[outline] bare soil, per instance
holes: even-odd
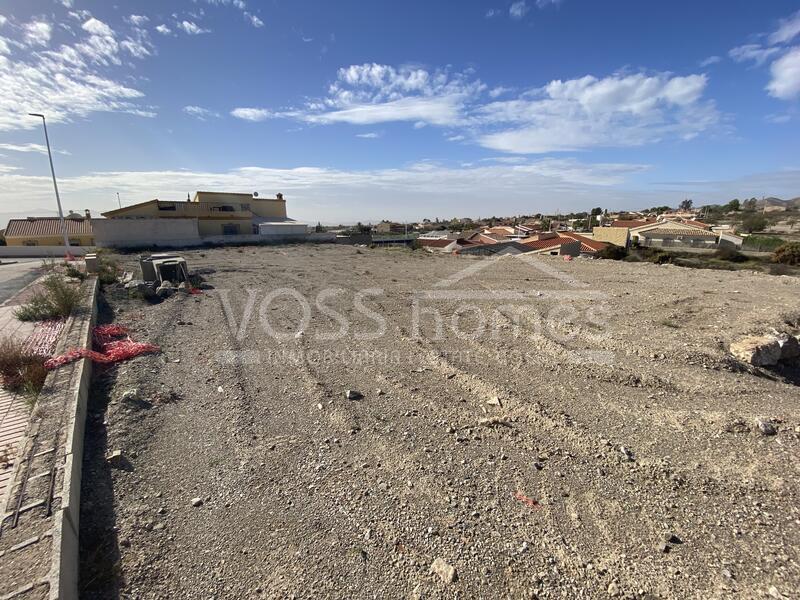
[[[130,326],[134,339],[159,344],[164,351],[97,372],[88,420],[81,523],[81,588],[85,598],[439,598],[723,598],[796,597],[800,584],[800,402],[798,369],[786,366],[769,372],[740,364],[727,355],[727,344],[745,334],[795,330],[800,312],[800,278],[607,261],[505,258],[498,260],[432,256],[419,251],[305,245],[197,250],[182,253],[215,289],[196,295],[177,294],[156,305],[128,296],[121,286],[106,286],[102,320]],[[456,569],[453,582],[430,569],[436,558]],[[758,418],[772,421],[778,434],[764,436],[755,424]],[[310,303],[307,321],[296,298],[282,288],[294,290]],[[104,458],[113,449],[124,455],[112,468]],[[419,293],[434,290],[450,297],[420,298]],[[442,317],[442,336],[436,335],[434,310]],[[413,320],[415,296],[421,313],[418,329]],[[346,399],[346,390],[360,391],[361,399]],[[251,296],[251,319],[241,326]],[[135,256],[121,256],[130,269]]]

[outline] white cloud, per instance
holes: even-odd
[[[266,109],[261,108],[241,107],[231,111],[231,115],[239,119],[255,122],[263,121],[274,116],[272,112]]]
[[[47,46],[51,38],[52,32],[52,25],[47,22],[39,20],[35,20],[23,25],[23,37],[24,43],[30,46]]]
[[[497,86],[499,87],[492,88],[488,93],[491,98],[496,98],[511,91],[513,89],[501,86]]]
[[[781,44],[789,42],[795,37],[800,34],[800,10],[799,10],[791,16],[781,20],[778,29],[769,36],[769,42],[772,44]]]
[[[377,132],[368,132],[366,133],[356,134],[356,137],[364,139],[376,139],[382,136],[381,135],[381,134]]]
[[[187,191],[205,188],[268,193],[282,192],[287,196],[289,216],[306,220],[337,221],[341,219],[376,221],[382,218],[418,218],[450,215],[487,216],[488,211],[512,214],[541,210],[554,201],[563,209],[594,206],[614,198],[614,205],[619,206],[620,195],[616,187],[648,167],[637,164],[587,164],[572,160],[546,159],[515,164],[483,164],[473,168],[450,167],[432,162],[424,162],[404,168],[350,171],[306,166],[284,169],[249,166],[221,172],[195,172],[181,169],[139,172],[96,172],[74,177],[59,177],[59,187],[67,207],[73,199],[79,199],[82,207],[98,212],[116,208],[115,192],[136,201],[157,197],[164,199],[184,199]],[[46,174],[31,176],[16,172],[0,176],[0,202],[4,206],[15,206],[22,214],[52,198],[52,182]],[[546,198],[539,207],[530,199]],[[644,202],[641,193],[636,193],[636,202]],[[458,205],[453,204],[453,196],[459,196]],[[487,209],[488,198],[495,200]]]
[[[129,38],[119,43],[121,47],[135,57],[141,59],[151,55],[151,49],[145,44],[140,41]]]
[[[525,0],[520,0],[511,4],[509,10],[509,14],[512,19],[519,20],[521,19],[529,12],[530,8],[527,4]]]
[[[785,55],[773,62],[770,68],[771,76],[771,80],[767,86],[768,93],[774,97],[785,100],[790,100],[800,96],[800,45],[790,49]]]
[[[193,22],[184,20],[177,24],[177,27],[181,29],[186,33],[190,35],[197,35],[211,32],[209,29],[205,29]]]
[[[251,13],[245,12],[244,14],[246,19],[250,22],[252,26],[256,28],[260,28],[264,26],[264,22],[257,16]]]
[[[10,48],[5,38],[0,37],[0,55],[7,54],[11,53],[10,52]]]
[[[721,62],[722,58],[719,56],[713,55],[715,56],[710,56],[699,63],[699,66],[704,68],[712,65]]]
[[[559,6],[557,5],[561,4],[562,0],[536,0],[537,7],[541,9],[546,7],[550,5]]]
[[[669,73],[647,74],[616,74],[602,79],[591,76],[566,81],[556,80],[541,88],[524,90],[507,99],[497,100],[499,96],[514,91],[506,88],[490,89],[470,74],[455,74],[410,66],[398,67],[368,63],[339,69],[336,81],[329,86],[327,97],[307,103],[303,108],[271,113],[267,116],[289,118],[315,124],[346,123],[356,125],[373,125],[390,122],[409,122],[417,129],[428,125],[462,129],[448,132],[448,137],[469,138],[488,148],[517,153],[540,153],[581,149],[602,146],[610,147],[633,146],[669,139],[690,139],[715,125],[720,119],[713,102],[702,99],[708,81],[705,75],[675,76]]]
[[[64,7],[68,8],[72,8],[74,3],[74,0],[60,0],[60,2]]]
[[[0,14],[0,27],[4,26],[7,22],[7,17],[3,16],[5,15]]]
[[[165,24],[159,24],[155,29],[157,32],[163,35],[167,35],[171,33],[171,29]]]
[[[137,27],[141,27],[148,23],[150,19],[144,15],[140,15],[132,14],[125,18],[126,22]]]
[[[218,118],[221,116],[218,112],[198,106],[190,105],[182,107],[183,112],[188,115],[196,118],[199,120],[204,121],[210,118]]]
[[[0,150],[4,150],[9,151],[25,153],[34,153],[47,154],[47,150],[46,146],[42,144],[30,143],[20,144],[0,143]],[[69,152],[62,150],[56,150],[55,152],[59,154],[68,155]]]
[[[82,28],[86,31],[94,35],[109,37],[114,37],[115,34],[112,28],[105,23],[95,18],[91,18],[82,25]]]
[[[758,44],[746,44],[734,48],[729,51],[729,56],[736,62],[746,62],[751,61],[757,66],[762,65],[766,60],[780,51],[778,47],[763,47]]]
[[[423,68],[411,66],[394,67],[372,63],[339,68],[336,80],[329,88],[328,95],[324,99],[309,103],[304,110],[288,112],[283,115],[315,123],[332,123],[373,124],[396,121],[419,122],[437,125],[453,125],[463,120],[463,112],[468,99],[480,93],[485,87],[480,81],[470,81],[462,74],[452,75],[444,71],[431,72]]]
[[[666,74],[652,75],[636,74],[632,75],[615,75],[601,79],[591,76],[565,81],[557,80],[518,99],[491,103],[478,108],[479,121],[505,126],[502,130],[481,135],[479,142],[487,148],[516,153],[539,153],[572,150],[603,146],[635,146],[675,137],[689,139],[716,123],[719,117],[714,105],[701,99],[707,81],[705,75],[673,76]]]
[[[139,105],[137,101],[144,96],[141,92],[96,69],[95,65],[120,65],[121,61],[118,55],[120,47],[111,28],[101,21],[89,18],[82,23],[81,36],[76,43],[47,50],[33,50],[13,58],[0,54],[0,109],[0,131],[37,127],[35,120],[19,116],[32,112],[44,112],[51,123],[66,122],[85,117],[95,112],[123,112],[143,116],[154,116],[151,108]],[[19,31],[24,43],[30,43],[32,32],[37,32],[44,41],[46,28],[29,24]],[[146,55],[140,47],[131,45],[138,40],[131,39],[123,48],[139,57]]]

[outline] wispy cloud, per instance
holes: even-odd
[[[368,133],[364,133],[356,134],[356,137],[364,139],[376,139],[380,137],[381,137],[381,133],[375,132],[366,132]]]
[[[257,16],[251,13],[245,12],[244,14],[245,18],[249,21],[252,26],[258,28],[264,27],[264,22]]]
[[[152,109],[136,102],[144,96],[140,91],[120,82],[101,67],[121,65],[120,48],[136,58],[141,58],[151,52],[145,37],[138,38],[135,31],[120,44],[113,29],[101,20],[76,13],[74,18],[82,18],[81,29],[77,31],[78,38],[73,44],[62,44],[57,47],[42,49],[50,43],[50,27],[42,21],[33,21],[19,28],[19,38],[13,43],[32,46],[28,52],[1,57],[0,70],[0,130],[22,129],[36,127],[34,120],[18,117],[32,111],[46,113],[49,121],[55,123],[85,117],[94,112],[124,112],[142,116],[154,116]]]
[[[787,43],[793,40],[796,36],[800,35],[800,9],[792,15],[781,20],[779,26],[769,37],[769,42],[774,45]]]
[[[59,186],[65,203],[80,202],[80,206],[97,212],[116,208],[115,192],[136,201],[155,197],[178,200],[186,197],[186,190],[210,188],[245,192],[286,193],[290,216],[303,220],[339,222],[343,220],[418,219],[423,217],[462,216],[481,217],[494,213],[511,214],[546,212],[558,206],[562,211],[585,210],[591,206],[609,206],[632,209],[663,204],[675,204],[685,193],[695,197],[696,204],[740,197],[771,195],[791,198],[800,188],[800,168],[755,174],[733,180],[681,183],[679,192],[676,185],[648,186],[636,183],[636,176],[648,172],[648,165],[619,163],[591,163],[568,159],[540,159],[462,167],[428,163],[422,168],[414,166],[401,169],[341,170],[307,166],[279,169],[251,166],[225,171],[199,171],[179,170],[97,172],[75,177],[59,177]],[[14,207],[22,216],[52,200],[52,182],[47,174],[29,176],[11,168],[0,177],[0,204]],[[451,200],[455,195],[460,199],[456,208]]]
[[[206,108],[194,105],[183,106],[182,112],[199,120],[204,121],[214,118],[220,118],[221,115],[217,112]]]
[[[313,123],[347,123],[364,125],[395,121],[440,125],[452,125],[462,121],[464,108],[468,98],[486,88],[480,81],[469,81],[464,74],[450,74],[445,71],[433,71],[411,66],[394,67],[371,63],[338,69],[337,79],[329,88],[328,95],[324,98],[310,103],[303,109],[284,114]]]
[[[690,139],[717,122],[719,117],[713,102],[701,100],[707,81],[705,75],[673,76],[668,74],[652,75],[636,74],[632,75],[614,75],[601,79],[591,76],[565,81],[554,81],[540,89],[531,91],[517,99],[489,103],[476,109],[480,120],[487,124],[496,123],[503,127],[500,131],[484,134],[478,139],[485,147],[515,153],[540,153],[606,146],[613,147],[635,146],[671,138]]]
[[[676,76],[671,74],[616,74],[602,78],[589,76],[567,81],[555,80],[542,87],[514,92],[506,88],[489,89],[470,72],[459,73],[408,66],[395,67],[370,63],[341,68],[324,98],[312,101],[301,108],[271,113],[262,108],[257,120],[272,117],[288,118],[321,125],[340,123],[368,125],[391,122],[407,122],[418,128],[428,125],[448,128],[448,139],[468,139],[485,147],[512,153],[541,153],[601,147],[635,146],[667,139],[690,139],[719,122],[719,114],[713,102],[702,98],[708,81],[705,75]]]
[[[512,19],[519,20],[523,18],[529,12],[530,8],[525,0],[519,0],[511,4],[509,8],[509,14]]]
[[[165,24],[159,24],[155,29],[157,32],[163,35],[168,35],[173,31]]]
[[[703,68],[719,63],[723,59],[719,56],[714,55],[708,57],[704,60],[700,61],[699,66]]]
[[[736,62],[752,62],[756,67],[761,66],[769,60],[774,60],[770,65],[770,80],[765,88],[770,96],[783,100],[792,100],[800,96],[800,46],[788,46],[800,34],[800,10],[789,16],[780,20],[776,29],[768,35],[760,34],[753,36],[759,39],[767,38],[768,46],[757,43],[749,43],[734,48],[729,51],[729,56]]]
[[[259,122],[266,120],[275,115],[272,112],[264,108],[242,107],[233,109],[230,114],[236,118],[248,121]]]
[[[132,14],[124,18],[126,22],[137,27],[141,27],[147,24],[150,20],[148,16]]]
[[[183,20],[177,23],[177,27],[186,33],[190,35],[198,35],[206,33],[210,33],[211,29],[206,29],[201,27],[192,21]]]
[[[761,65],[772,56],[780,52],[780,49],[776,47],[764,47],[758,44],[746,44],[734,48],[729,51],[729,56],[736,62],[753,62],[757,67]]]
[[[40,20],[35,20],[22,25],[23,33],[23,39],[24,43],[30,46],[47,46],[51,38],[52,32],[52,25],[46,21]]]
[[[771,79],[767,87],[768,92],[773,97],[785,100],[790,100],[800,96],[800,45],[793,48],[783,56],[774,62],[770,67]]]
[[[20,144],[0,143],[0,150],[25,153],[34,153],[47,154],[47,147],[42,144],[30,143]],[[55,153],[65,155],[69,155],[69,152],[62,150],[54,150]]]

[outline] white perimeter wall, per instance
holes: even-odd
[[[96,245],[100,247],[174,246],[184,246],[197,245],[201,243],[198,228],[197,219],[187,218],[172,218],[168,219],[150,218],[140,219],[92,219],[92,224]]]

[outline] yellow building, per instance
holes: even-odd
[[[288,221],[285,201],[282,194],[277,194],[275,198],[261,198],[254,194],[197,191],[193,199],[185,201],[163,201],[156,199],[102,213],[108,219],[197,219],[198,234],[202,237],[259,233],[259,223]]]
[[[5,238],[7,246],[64,246],[64,241],[60,219],[56,217],[29,217],[25,219],[11,219],[5,231]],[[71,246],[93,246],[95,242],[90,216],[87,211],[87,217],[72,214],[64,219],[66,227],[68,239]]]

